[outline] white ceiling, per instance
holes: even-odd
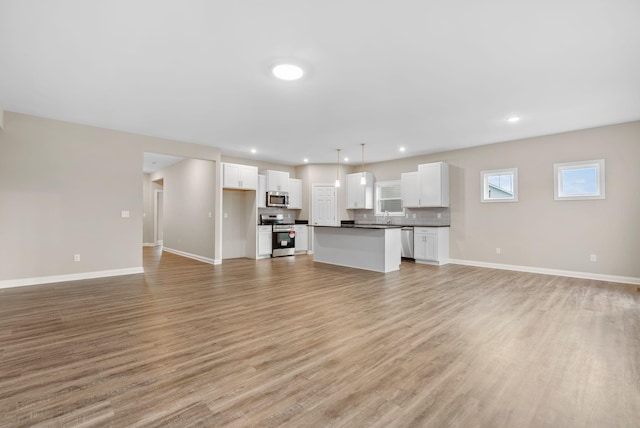
[[[311,163],[335,163],[337,147],[355,163],[360,163],[360,143],[366,143],[365,161],[371,162],[640,119],[640,0],[474,1],[364,1],[246,0],[242,1],[168,0],[0,0],[0,103],[7,110],[97,126],[215,146],[225,154],[298,165],[307,156]],[[305,79],[295,82],[278,81],[270,75],[270,67],[280,60],[295,61],[307,70]],[[517,125],[504,121],[511,114],[523,118]]]
[[[143,156],[143,173],[150,173],[155,172],[170,166],[185,159],[183,157],[179,157],[154,153],[149,153],[145,152]]]

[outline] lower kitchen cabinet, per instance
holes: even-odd
[[[414,258],[417,263],[422,263],[440,265],[447,264],[449,259],[449,227],[414,227]]]
[[[273,234],[272,230],[272,226],[258,226],[258,257],[263,257],[272,255],[272,238]]]
[[[307,225],[295,225],[294,228],[296,234],[295,239],[295,253],[302,252],[306,253],[308,251],[309,247],[308,229]]]

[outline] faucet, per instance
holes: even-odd
[[[383,217],[384,221],[387,225],[391,224],[391,218],[388,211],[386,210],[385,209]]]

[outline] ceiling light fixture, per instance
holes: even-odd
[[[303,160],[306,164],[307,162],[308,164],[309,160],[308,158],[304,158]]]
[[[406,150],[404,146],[401,146],[399,149],[400,152],[405,152],[405,150]]]
[[[344,159],[344,162],[348,162],[349,160],[348,156],[347,158],[346,156]]]
[[[511,123],[515,123],[519,121],[520,121],[520,117],[516,116],[512,116],[507,119],[507,121]]]
[[[337,151],[337,162],[336,175],[335,186],[336,188],[340,187],[339,173],[340,161],[340,153],[341,149],[336,149]]]
[[[360,184],[362,185],[366,185],[366,180],[364,168],[364,148],[365,144],[363,143],[361,143],[362,153],[362,174],[360,180]]]
[[[258,151],[254,148],[250,150],[252,154],[254,154]]]
[[[304,74],[304,72],[302,68],[296,65],[290,64],[280,64],[275,66],[272,70],[273,75],[278,78],[282,80],[291,81],[300,79]]]

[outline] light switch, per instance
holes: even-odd
[[[208,212],[208,218],[212,218],[212,212]]]
[[[122,210],[121,213],[121,217],[124,218],[129,218],[130,216],[130,212],[127,210]]]

